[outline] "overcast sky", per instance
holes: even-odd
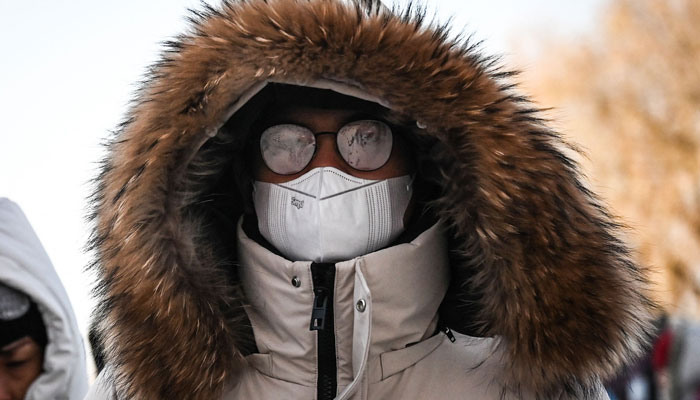
[[[148,65],[157,59],[160,42],[182,31],[186,25],[184,17],[187,7],[199,8],[199,0],[136,0],[108,1],[66,0],[22,1],[0,0],[0,196],[12,198],[23,208],[47,250],[69,294],[77,315],[81,330],[85,332],[93,301],[89,298],[90,277],[82,271],[89,260],[82,250],[88,236],[87,226],[83,218],[86,212],[86,198],[90,190],[88,182],[96,173],[96,164],[103,153],[99,144],[119,122],[135,86]],[[594,29],[595,18],[605,0],[584,0],[573,2],[550,0],[499,0],[479,1],[457,0],[426,0],[429,10],[436,10],[441,20],[454,15],[454,25],[476,33],[476,38],[485,40],[484,49],[491,54],[509,52],[509,44],[524,32],[534,30],[552,35],[575,35]]]

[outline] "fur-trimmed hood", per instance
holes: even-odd
[[[95,269],[98,275],[99,325],[118,390],[138,399],[173,398],[212,399],[235,374],[252,339],[237,276],[232,223],[245,209],[245,201],[232,186],[243,168],[245,136],[228,123],[230,115],[267,81],[312,85],[329,81],[382,102],[398,116],[418,122],[417,143],[431,143],[419,152],[426,155],[437,190],[430,206],[450,232],[452,283],[442,311],[452,327],[500,338],[500,347],[508,358],[510,383],[529,387],[543,398],[563,387],[578,391],[611,374],[641,349],[652,308],[643,269],[634,263],[619,236],[619,226],[580,180],[577,164],[565,155],[565,143],[539,119],[539,111],[515,91],[507,73],[467,43],[451,39],[447,29],[426,23],[420,11],[391,12],[371,2],[322,0],[232,0],[194,15],[192,31],[169,43],[112,141],[93,196]]]

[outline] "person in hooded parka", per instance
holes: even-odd
[[[643,268],[635,263],[620,237],[620,227],[582,181],[565,142],[545,124],[539,112],[513,87],[510,74],[439,26],[427,23],[421,10],[391,11],[374,1],[299,0],[229,1],[196,14],[192,29],[167,47],[110,145],[94,197],[94,232],[92,241],[101,307],[94,318],[107,363],[87,399],[607,399],[600,383],[640,352],[653,309]]]
[[[69,299],[49,258],[27,219],[17,204],[5,198],[0,198],[0,400],[78,400],[84,397],[88,389],[85,353],[82,340]]]

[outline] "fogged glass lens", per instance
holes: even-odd
[[[274,173],[285,175],[293,174],[302,171],[313,157],[315,149],[315,137],[312,131],[304,127],[290,124],[283,124],[270,127],[263,131],[260,141],[260,147],[262,156],[265,163]]]
[[[366,171],[375,170],[383,166],[388,160],[391,154],[393,142],[391,128],[386,124],[380,121],[372,120],[362,120],[352,122],[341,128],[337,135],[337,143],[339,151],[341,155],[349,165],[356,169]]]

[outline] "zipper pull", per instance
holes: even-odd
[[[318,288],[314,290],[314,300],[312,313],[310,325],[310,331],[323,330],[325,326],[325,318],[327,311],[328,295],[327,297],[325,288]]]
[[[450,342],[454,343],[456,340],[456,339],[449,327],[445,326],[442,330],[446,335],[450,341]]]

